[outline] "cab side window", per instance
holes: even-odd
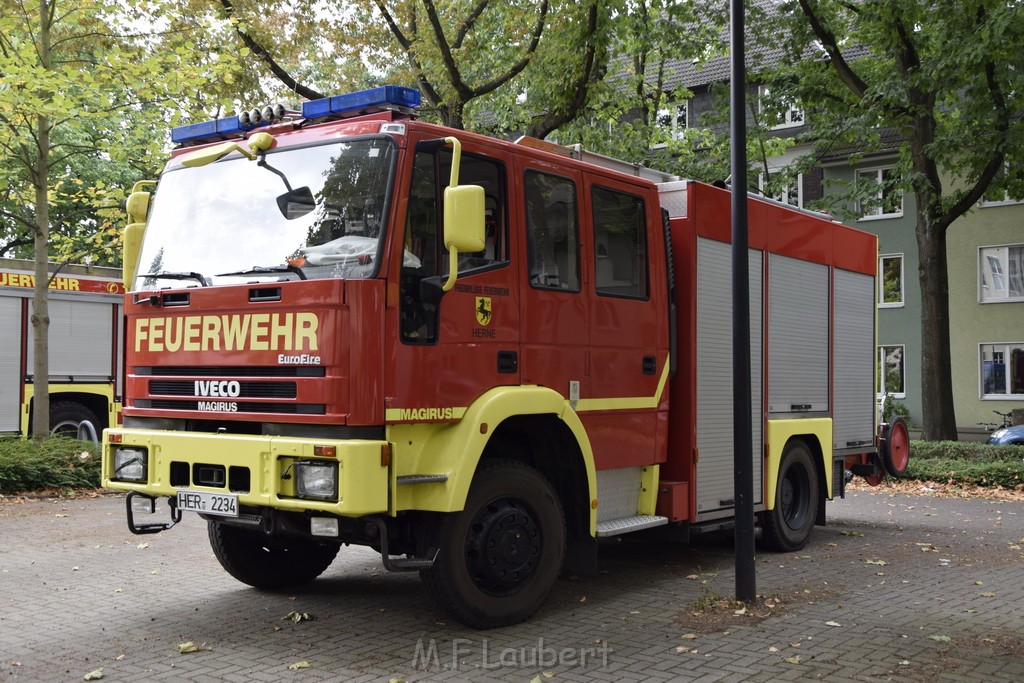
[[[525,174],[524,182],[528,252],[528,262],[529,282],[534,288],[579,291],[580,286],[576,187],[573,180],[528,169]]]
[[[452,154],[447,148],[435,151],[419,151],[415,156],[409,196],[400,287],[401,336],[404,342],[412,344],[434,343],[437,338],[437,315],[439,296],[431,295],[431,290],[439,290],[442,279],[447,276],[449,267],[448,251],[444,248],[443,223],[443,191],[449,184]],[[504,168],[498,161],[463,152],[461,162],[459,184],[483,186],[485,193],[485,247],[479,253],[459,253],[458,268],[460,275],[502,266],[508,263],[507,204]]]
[[[615,190],[595,186],[591,188],[595,252],[595,283],[597,294],[631,298],[648,298],[648,260],[645,204],[643,198]]]

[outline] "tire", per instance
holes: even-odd
[[[901,478],[905,475],[909,462],[909,435],[907,426],[903,418],[897,417],[888,426],[882,450],[882,459],[885,470],[891,476],[895,478]]]
[[[820,496],[818,475],[810,449],[802,441],[796,440],[788,443],[783,452],[779,470],[774,509],[763,512],[764,542],[771,549],[788,552],[800,550],[806,545],[814,526],[818,501]]]
[[[303,585],[312,581],[325,571],[339,552],[340,546],[333,544],[322,544],[308,539],[269,537],[261,532],[237,527],[215,521],[208,521],[208,530],[210,543],[215,555],[222,566],[229,574],[241,582],[257,588],[270,590],[289,588]]]
[[[476,629],[487,629],[519,623],[529,618],[543,602],[559,575],[565,552],[566,534],[563,512],[554,488],[536,469],[509,459],[482,464],[473,480],[463,511],[442,516],[436,528],[437,558],[431,569],[421,571],[421,578],[437,606],[462,624]]]
[[[85,421],[90,421],[96,430],[97,434],[101,431],[103,426],[94,412],[82,404],[68,401],[51,402],[50,413],[50,432],[52,436],[62,435],[77,438],[79,425]]]

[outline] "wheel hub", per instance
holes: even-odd
[[[512,499],[499,499],[482,508],[471,523],[466,544],[466,557],[471,576],[478,587],[491,595],[504,596],[517,592],[535,574],[540,556],[542,541],[539,526],[531,512],[524,507],[520,501]]]

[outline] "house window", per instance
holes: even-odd
[[[658,110],[656,116],[656,122],[658,126],[674,140],[680,140],[684,138],[686,129],[688,128],[688,101],[669,103],[667,106]]]
[[[1024,343],[980,344],[980,381],[982,398],[1015,399],[1024,399]]]
[[[800,126],[806,123],[805,110],[787,97],[774,98],[767,87],[761,86],[760,91],[761,110],[770,116],[772,120],[766,120],[764,124],[773,129],[779,129]]]
[[[1005,246],[981,247],[979,251],[979,267],[980,301],[984,303],[1001,302],[1024,301],[1024,245],[1007,245]]]
[[[787,176],[782,172],[778,172],[767,183],[763,172],[759,177],[759,188],[762,194],[773,199],[798,208],[803,208],[803,173],[798,173],[794,176]]]
[[[864,219],[898,217],[903,215],[903,198],[902,191],[894,184],[897,178],[895,170],[891,167],[870,169],[861,169],[856,172],[856,182],[858,187],[865,186],[869,189],[868,194],[858,202],[858,210]]]
[[[878,304],[880,308],[897,307],[902,307],[904,303],[903,274],[903,254],[883,255],[879,257],[879,272],[881,276],[878,281],[879,288],[878,297]]]
[[[905,390],[904,345],[886,345],[879,347],[879,386],[881,393],[897,398],[905,398]]]
[[[1005,190],[999,190],[995,189],[990,186],[989,190],[983,195],[980,203],[980,207],[999,206],[1024,203],[1024,197],[1015,197]],[[1010,166],[1005,164],[997,180],[1010,173]]]

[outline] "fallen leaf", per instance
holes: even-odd
[[[801,646],[801,643],[799,642],[791,642],[790,645],[792,647],[797,648]]]
[[[395,677],[389,679],[389,683],[405,683],[405,679],[403,678]]]
[[[975,580],[974,585],[979,586],[983,586],[985,585],[983,581],[976,581]]]
[[[697,638],[697,635],[694,633],[687,633],[680,636],[684,639],[688,639],[692,640]]]
[[[898,663],[903,666],[907,666],[911,664],[912,663],[908,660],[903,660]]]
[[[951,640],[950,636],[940,635],[931,635],[928,639],[938,642],[950,642]]]
[[[788,663],[795,664],[799,664],[800,662],[800,655],[784,658],[784,661]]]
[[[978,610],[972,609],[964,609],[966,610],[961,610],[965,613],[973,614],[978,612]]]
[[[83,680],[89,681],[102,679],[104,676],[103,669],[101,668],[88,673],[84,675]]]
[[[291,611],[280,620],[289,620],[295,623],[303,621],[311,621],[316,618],[308,613],[295,611]]]
[[[287,669],[292,670],[297,670],[310,668],[309,662],[305,660],[288,665]]]
[[[117,593],[122,593],[125,591],[121,588],[116,588],[114,592]]]
[[[692,574],[685,577],[688,580],[696,580],[700,577],[696,574]]]
[[[158,575],[162,572],[161,571],[158,567],[158,569],[152,570],[150,573],[153,575]]]
[[[992,598],[996,597],[996,593],[992,592],[984,592],[980,595],[987,598]]]
[[[863,535],[864,534],[854,531],[842,531],[841,534],[845,536],[856,537],[862,537]]]
[[[211,650],[204,644],[196,644],[192,641],[186,641],[188,642],[179,643],[178,648],[180,654],[185,654]]]
[[[579,601],[581,604],[587,602],[587,598],[588,597],[584,596],[580,598]]]
[[[865,561],[866,563],[872,565],[885,566],[889,563],[888,562],[883,560],[879,560],[875,559],[877,560],[867,560]]]
[[[779,649],[777,647],[773,646],[769,648],[769,652],[774,653],[780,652],[779,651]]]
[[[837,622],[833,621],[829,621],[825,622],[826,625],[832,627],[841,627],[841,624]]]
[[[69,517],[69,515],[64,513],[58,513],[54,516],[57,518],[65,518]],[[89,680],[93,680],[91,679],[86,679]],[[91,672],[94,673],[96,672]]]
[[[675,652],[678,653],[688,652],[689,648],[680,645],[675,647]]]
[[[555,676],[555,672],[543,672],[542,675],[546,678],[551,678]]]
[[[78,571],[81,569],[77,566],[73,566],[71,570],[71,571],[76,572],[74,571]]]
[[[145,549],[149,547],[149,545],[146,541],[142,543],[138,544],[137,547],[139,549]]]

